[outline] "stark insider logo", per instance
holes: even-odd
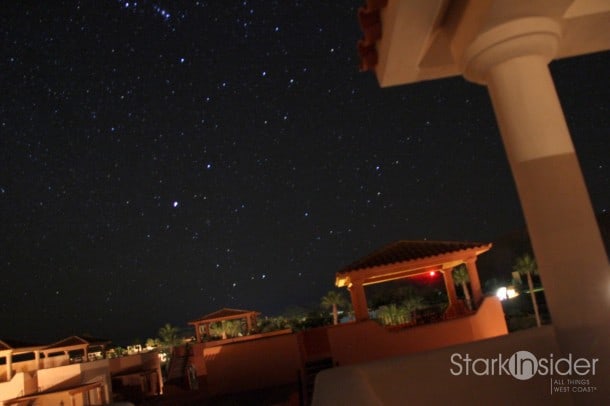
[[[450,369],[451,374],[455,376],[464,374],[467,375],[473,374],[478,376],[495,375],[509,375],[519,380],[528,380],[537,374],[542,376],[549,375],[577,375],[581,376],[590,374],[595,375],[596,365],[599,359],[595,358],[590,360],[585,358],[581,358],[573,359],[572,353],[565,357],[555,359],[552,353],[548,358],[538,358],[533,354],[527,351],[517,351],[509,358],[505,358],[499,353],[497,358],[470,358],[469,354],[464,355],[457,353],[451,354],[451,363],[454,367]]]

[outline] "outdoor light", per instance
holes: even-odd
[[[496,296],[501,300],[511,299],[519,295],[513,287],[500,287],[496,292]]]
[[[505,287],[501,287],[497,290],[496,295],[500,300],[505,300],[508,298],[507,295],[507,288]]]
[[[429,274],[430,277],[434,277],[436,275],[436,271],[430,271]]]
[[[508,299],[511,299],[519,295],[519,293],[513,288],[515,287],[507,287],[506,294]]]

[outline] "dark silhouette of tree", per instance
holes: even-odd
[[[536,320],[537,326],[540,327],[541,325],[541,321],[540,316],[533,285],[532,274],[538,274],[537,264],[535,260],[530,254],[525,254],[517,259],[513,267],[513,271],[517,272],[521,275],[525,275],[527,278],[528,286],[532,302]]]
[[[336,325],[338,324],[338,308],[346,305],[346,300],[344,296],[340,292],[336,291],[330,291],[322,298],[321,303],[322,307],[328,309],[332,309],[333,320],[333,324]]]
[[[469,290],[467,284],[469,281],[469,277],[466,266],[463,263],[453,270],[452,276],[455,284],[460,285],[463,292],[468,309],[472,310],[472,301]]]
[[[167,323],[159,329],[158,334],[161,347],[162,346],[171,348],[181,343],[181,339],[179,336],[179,329],[173,326],[169,323]]]
[[[210,326],[210,332],[212,336],[220,337],[224,340],[230,337],[236,337],[243,333],[242,330],[242,324],[241,320],[222,320],[222,321],[215,323]]]

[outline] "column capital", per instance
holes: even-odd
[[[477,261],[478,257],[476,255],[465,259],[464,262],[464,264],[475,263]]]
[[[548,63],[556,55],[561,35],[561,26],[557,21],[549,17],[524,17],[505,22],[478,35],[462,51],[458,61],[465,78],[475,83],[486,84],[488,71],[494,66],[503,62],[517,57],[534,55],[542,57]]]

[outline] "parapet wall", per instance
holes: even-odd
[[[301,366],[296,334],[283,334],[258,339],[205,347],[203,353],[207,375],[208,391],[213,394],[237,392],[260,388],[294,383],[298,382],[298,374]]]
[[[391,331],[374,321],[355,322],[320,328],[310,332],[306,337],[301,333],[301,340],[309,339],[312,343],[299,342],[299,333],[286,333],[278,335],[254,337],[245,337],[235,340],[227,340],[196,344],[193,348],[195,365],[203,358],[204,366],[196,368],[199,374],[205,374],[208,391],[211,395],[237,392],[289,384],[298,383],[300,371],[304,368],[304,361],[322,354],[333,359],[334,364],[339,366],[356,364],[391,357],[400,356],[503,335],[508,333],[501,304],[497,298],[490,297],[485,299],[476,313],[461,318],[395,331]]]
[[[494,297],[485,298],[477,312],[471,315],[455,319],[405,329],[397,331],[389,331],[384,327],[372,320],[335,326],[328,329],[328,336],[334,361],[340,365],[348,365],[390,357],[403,355],[470,342],[503,335],[508,333],[502,307],[500,301]]]

